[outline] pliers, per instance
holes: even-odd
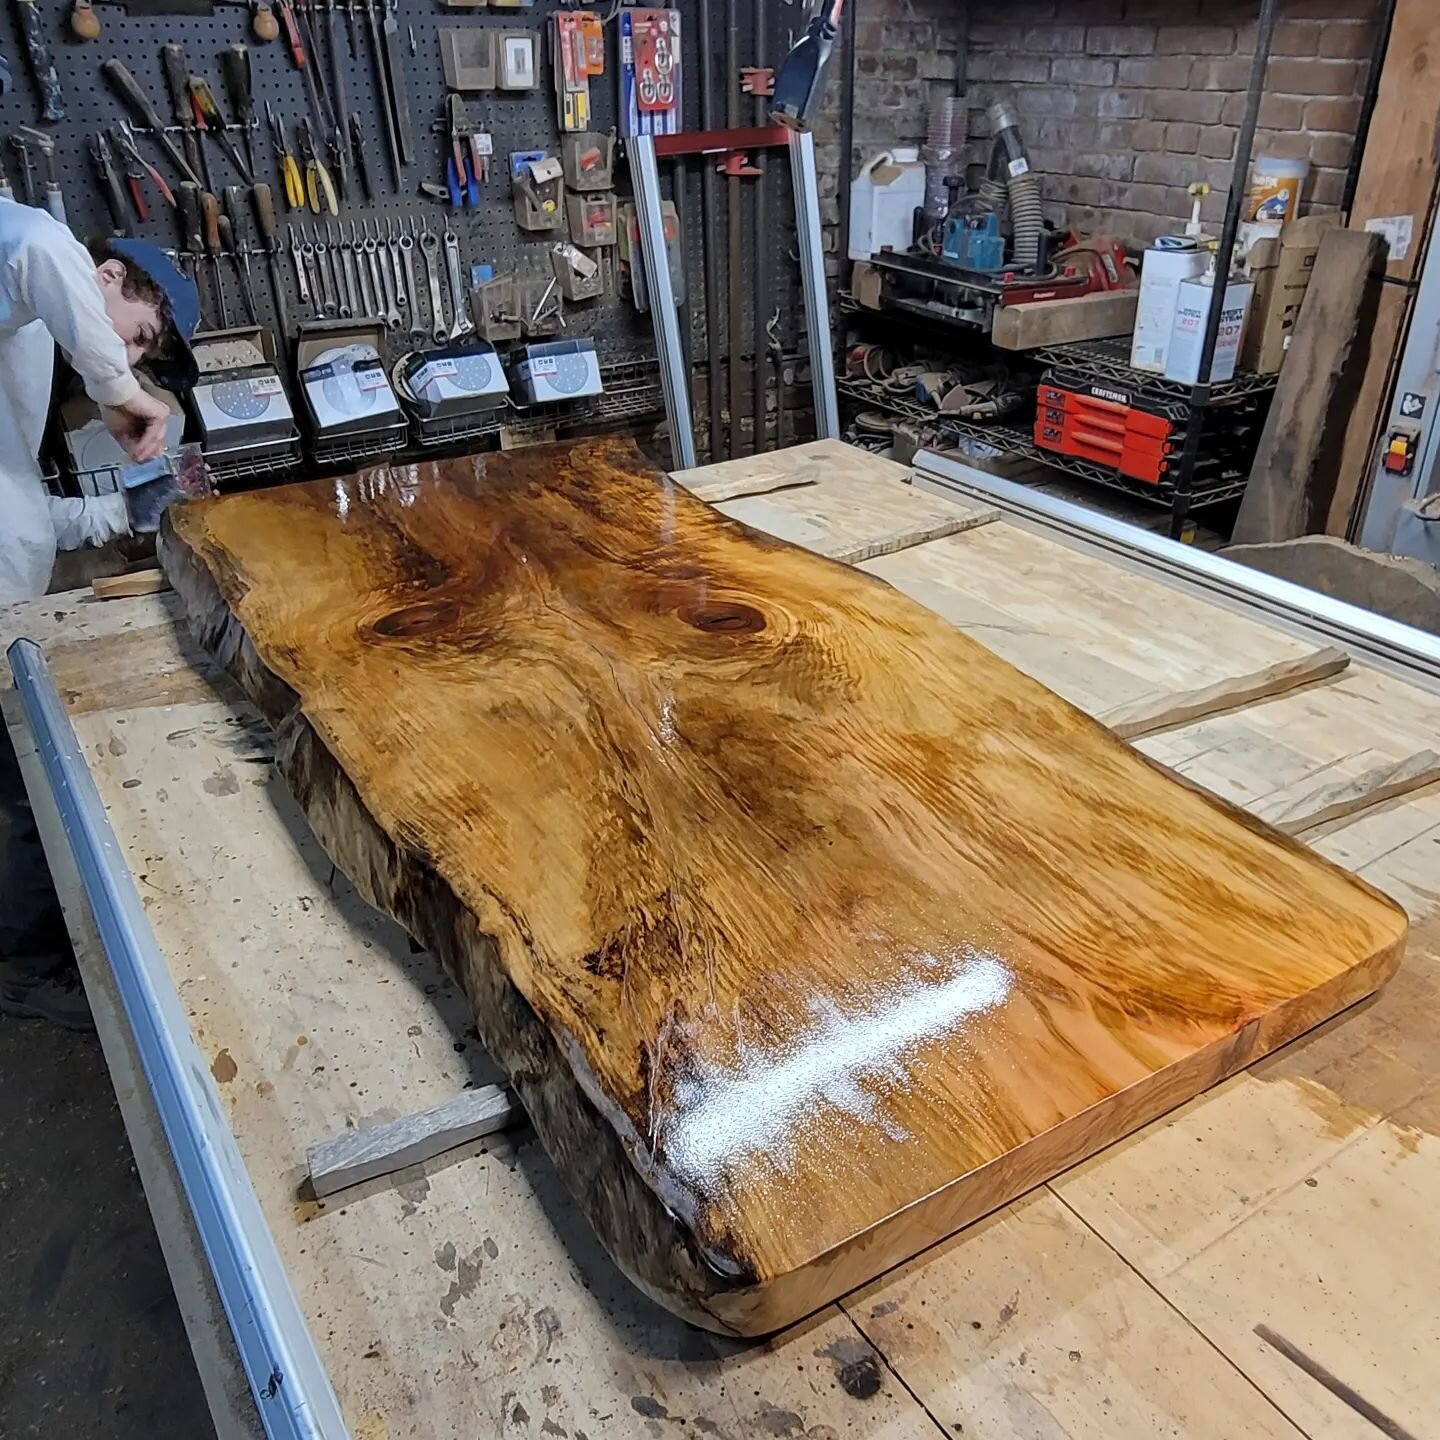
[[[450,152],[447,162],[446,177],[450,206],[461,209],[466,203],[472,208],[479,207],[479,165],[474,157],[468,155],[473,129],[459,96],[451,94],[448,98],[450,121]]]
[[[282,179],[284,192],[288,208],[292,210],[304,209],[305,204],[305,191],[300,171],[285,130],[284,122],[275,112],[271,103],[267,100],[266,109],[272,142]]]
[[[113,142],[126,169],[126,183],[132,205],[139,220],[144,223],[148,218],[148,207],[143,195],[143,180],[147,176],[155,185],[165,202],[173,207],[177,204],[174,192],[157,169],[143,158],[139,150],[135,134],[128,119],[120,119],[112,134]]]
[[[319,157],[308,117],[302,117],[297,126],[301,153],[305,161],[305,179],[310,211],[315,214],[321,213],[323,209],[333,216],[338,215],[338,200],[333,180],[327,167]]]

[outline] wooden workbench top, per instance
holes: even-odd
[[[1436,1430],[1432,1356],[1440,1339],[1440,1259],[1429,1238],[1440,1193],[1440,787],[1432,786],[1302,832],[1305,840],[1402,902],[1413,924],[1405,965],[1384,994],[771,1341],[753,1346],[692,1331],[638,1296],[604,1257],[539,1148],[521,1134],[463,1150],[317,1205],[299,1198],[306,1146],[354,1124],[398,1116],[494,1078],[460,999],[433,964],[337,878],[269,765],[268,731],[226,680],[205,677],[177,632],[174,596],[100,602],[62,595],[0,613],[0,633],[44,642],[103,797],[354,1435],[366,1440],[405,1436],[750,1437],[1127,1436],[1363,1436],[1375,1433],[1366,1406],[1402,1436]],[[995,519],[907,546],[892,519],[919,497],[881,463],[867,481],[879,513],[867,532],[855,504],[827,501],[823,450],[790,452],[815,479],[760,495],[730,494],[726,506],[764,507],[819,545],[886,539],[886,550],[860,562],[1093,713],[1203,690],[1303,659],[1315,646]],[[1325,680],[1138,739],[1139,749],[1248,808],[1303,806],[1327,785],[1402,763],[1440,735],[1440,699],[1355,663]],[[870,460],[844,455],[845,484],[863,483]]]

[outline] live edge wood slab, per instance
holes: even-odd
[[[747,530],[648,467],[627,443],[586,442],[391,469],[179,505],[168,511],[161,559],[202,641],[238,679],[277,731],[277,763],[337,866],[439,956],[468,994],[483,1041],[508,1074],[547,1150],[618,1265],[661,1304],[707,1329],[760,1335],[804,1315],[1114,1140],[1375,990],[1398,965],[1406,923],[1398,906],[1297,843],[1164,773],[1116,736],[883,582]]]

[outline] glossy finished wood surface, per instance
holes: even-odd
[[[559,1170],[625,1272],[670,1308],[712,1328],[760,1334],[818,1307],[1373,991],[1398,964],[1405,919],[1385,898],[1303,848],[1161,772],[1103,728],[882,582],[747,531],[646,467],[628,445],[594,442],[387,470],[175,507],[161,549],[193,622],[278,728],[280,764],[322,841],[364,892],[432,946],[468,990],[483,1039],[509,1073]]]

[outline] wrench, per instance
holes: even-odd
[[[458,236],[447,224],[444,234],[445,260],[450,289],[453,323],[448,336],[452,340],[475,329],[474,324],[469,314],[460,273],[460,254]]]
[[[308,309],[311,305],[311,295],[304,265],[304,252],[301,239],[295,226],[289,226],[288,231],[289,245],[296,278],[297,286],[302,306]]]
[[[366,259],[372,273],[372,281],[376,290],[377,306],[384,305],[383,316],[387,329],[396,330],[400,327],[400,317],[397,304],[392,291],[390,271],[386,258],[381,252],[378,237],[378,222],[376,222],[376,237],[366,233],[364,244]]]
[[[398,307],[402,311],[408,310],[410,303],[410,298],[407,290],[400,252],[393,233],[391,220],[387,216],[386,239],[386,251],[389,257]]]
[[[421,233],[420,244],[426,268],[432,319],[432,337],[436,344],[443,344],[449,339],[449,333],[445,322],[440,282],[438,255],[441,245],[440,237],[426,227]]]
[[[370,285],[370,278],[364,262],[363,249],[355,223],[352,222],[351,243],[358,275],[358,282],[364,308],[364,314],[368,317],[376,316],[378,304]]]
[[[324,308],[326,313],[338,313],[339,307],[331,266],[327,261],[329,247],[323,234],[316,226],[317,239],[315,245],[315,251],[324,297]]]
[[[412,342],[418,342],[424,335],[421,317],[420,295],[416,285],[414,246],[414,236],[402,229],[398,242],[405,270],[407,292],[411,297],[409,336]]]
[[[347,292],[343,267],[344,253],[342,248],[343,242],[343,231],[338,242],[331,232],[331,227],[327,221],[326,230],[326,237],[329,244],[332,257],[336,262],[338,313],[341,320],[353,317],[354,309]]]
[[[352,243],[345,239],[343,224],[338,229],[341,237],[341,254],[344,283],[352,315],[358,311],[360,301],[356,278],[355,262]]]
[[[319,271],[314,241],[305,237],[301,248],[304,266],[308,274],[308,283],[306,287],[309,298],[307,302],[319,316],[324,314],[324,307],[321,292]]]

